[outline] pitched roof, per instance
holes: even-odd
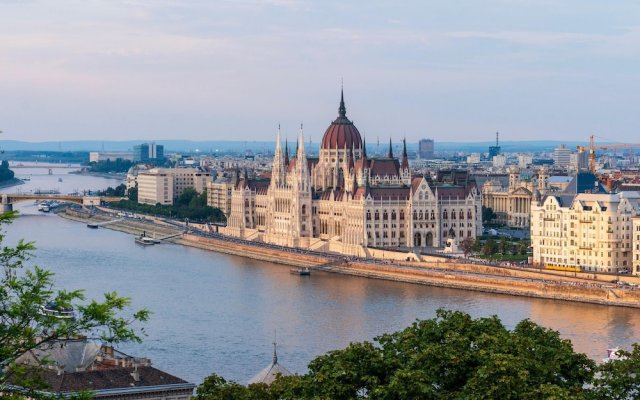
[[[78,392],[84,390],[98,391],[103,390],[138,388],[150,388],[154,386],[177,385],[186,388],[196,386],[184,380],[150,366],[139,366],[137,367],[121,367],[106,369],[59,373],[55,370],[49,369],[35,369],[30,371],[30,376],[42,379],[48,386],[46,391],[58,393]]]
[[[399,175],[400,165],[399,160],[392,158],[377,158],[369,160],[370,167],[369,167],[371,175],[373,176],[377,175],[382,176],[395,176]]]

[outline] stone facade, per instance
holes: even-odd
[[[550,195],[532,203],[532,214],[531,236],[534,263],[555,266],[578,267],[587,272],[600,272],[623,273],[633,268],[634,273],[639,274],[640,262],[633,261],[635,253],[640,254],[640,236],[635,230],[640,228],[637,218],[640,213],[640,192],[621,192],[616,194],[602,194],[580,193],[576,195]]]
[[[249,179],[246,171],[239,178],[231,194],[231,211],[225,233],[249,239],[280,245],[337,251],[342,253],[360,255],[368,247],[424,249],[443,246],[449,238],[460,240],[469,237],[474,238],[481,233],[481,200],[479,191],[467,171],[442,171],[435,177],[411,176],[405,145],[400,159],[393,156],[391,142],[386,157],[369,158],[366,153],[366,146],[352,122],[346,118],[346,109],[342,98],[339,109],[339,116],[326,130],[318,157],[311,157],[306,154],[303,132],[301,128],[294,157],[290,158],[287,143],[283,152],[279,130],[270,180]]]
[[[503,187],[502,183],[496,180],[490,180],[485,183],[482,188],[482,203],[484,207],[491,208],[495,215],[494,222],[500,223],[513,228],[528,228],[530,225],[530,218],[531,204],[535,193],[545,194],[549,188],[548,172],[544,169],[540,170],[537,177],[527,180],[523,179],[517,167],[511,167],[509,171],[509,183],[507,188]]]

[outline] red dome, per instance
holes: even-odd
[[[362,149],[362,141],[361,136],[358,130],[346,116],[346,109],[344,103],[343,95],[341,95],[341,99],[338,118],[328,127],[324,134],[321,145],[321,149],[343,149],[345,148]]]

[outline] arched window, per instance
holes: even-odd
[[[459,219],[462,219],[460,220],[464,219],[464,211],[462,210],[460,210],[459,215]]]
[[[392,210],[391,218],[392,220],[396,220],[396,214],[395,210]]]
[[[375,212],[375,220],[379,220],[380,219],[379,212],[377,209]]]
[[[444,210],[443,211],[443,219],[446,219],[444,220],[448,219],[448,213],[446,209]]]
[[[422,209],[419,213],[418,220],[423,220],[423,212]]]
[[[469,219],[473,219],[472,217],[472,213],[470,209],[467,214],[467,218]]]
[[[451,219],[456,219],[456,214],[455,210],[452,210],[451,213]]]
[[[369,210],[367,210],[366,217],[367,220],[371,220],[371,211]]]
[[[435,220],[435,215],[433,210],[431,210],[431,220]]]
[[[416,220],[417,220],[417,212],[415,209],[413,212],[413,219]]]
[[[306,213],[306,205],[303,205],[302,208],[302,215],[305,215]]]
[[[388,213],[385,209],[383,212],[383,220],[388,220]]]

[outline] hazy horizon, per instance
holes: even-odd
[[[251,141],[274,141],[278,124],[282,125],[284,135],[294,140],[303,121],[306,137],[318,143],[328,124],[336,117],[342,78],[348,115],[368,140],[432,138],[438,142],[491,142],[499,130],[502,141],[561,140],[585,143],[593,132],[600,141],[635,142],[640,123],[637,111],[640,56],[632,49],[640,47],[640,4],[628,0],[618,2],[529,0],[366,2],[283,0],[206,1],[202,0],[108,0],[56,2],[52,0],[0,0],[0,140],[47,141],[88,140],[160,140],[178,137],[193,141],[233,139]]]

